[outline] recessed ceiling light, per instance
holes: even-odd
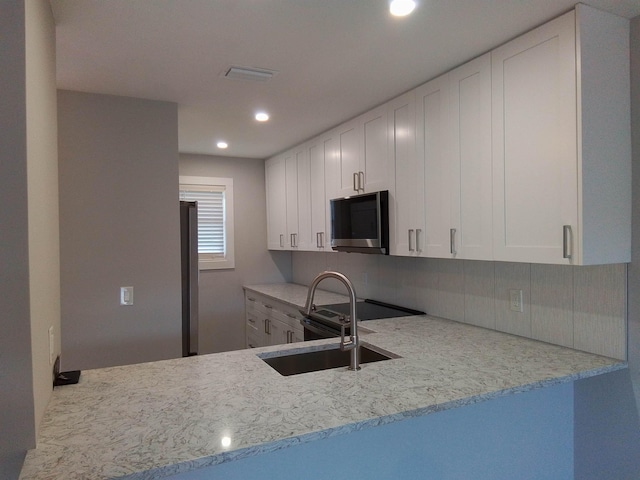
[[[225,149],[229,146],[228,145],[226,142],[222,141],[218,141],[217,144],[216,144],[219,149]]]
[[[265,112],[259,112],[255,114],[255,119],[260,122],[265,122],[269,120],[269,115]]]
[[[416,4],[414,0],[392,0],[390,3],[390,13],[395,16],[405,16],[411,13],[415,8]]]

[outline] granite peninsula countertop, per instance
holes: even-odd
[[[338,343],[331,339],[84,371],[78,384],[55,388],[40,428],[37,448],[28,452],[20,479],[154,479],[317,440],[529,390],[572,381],[626,368],[625,362],[425,315],[366,322],[372,332],[362,337],[365,343],[400,356],[396,359],[363,365],[358,373],[341,368],[283,377],[260,359],[278,352],[328,348]],[[306,298],[306,287],[282,286],[252,286],[248,289],[300,307]],[[305,292],[300,304],[300,291]]]

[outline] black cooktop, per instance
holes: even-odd
[[[356,313],[358,320],[362,321],[386,318],[402,317],[412,315],[421,315],[426,312],[423,312],[369,299],[356,302]],[[323,305],[317,306],[315,313],[321,315],[326,318],[341,315],[348,316],[350,312],[350,305],[347,301],[346,303]]]

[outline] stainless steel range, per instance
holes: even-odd
[[[300,322],[304,327],[304,341],[326,338],[339,337],[341,332],[341,327],[344,326],[346,335],[350,335],[349,319],[349,312],[350,304],[348,302],[344,303],[316,306],[312,311],[310,315],[304,317]],[[385,303],[370,299],[357,302],[356,307],[356,314],[358,321],[363,321],[387,318],[391,318],[424,314],[425,312]]]

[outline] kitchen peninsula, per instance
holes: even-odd
[[[301,459],[310,448],[332,449],[332,442],[365,442],[354,446],[356,452],[368,444],[357,435],[373,439],[385,433],[385,428],[418,428],[420,441],[433,451],[438,449],[420,423],[432,417],[441,419],[453,429],[458,414],[489,422],[487,412],[473,410],[496,407],[499,413],[489,413],[492,423],[503,414],[508,424],[510,408],[519,408],[522,416],[533,415],[528,424],[516,425],[515,429],[554,425],[542,432],[529,430],[525,436],[547,443],[549,460],[529,451],[537,467],[550,463],[556,474],[570,467],[558,451],[564,441],[573,441],[573,429],[557,434],[563,427],[555,422],[573,422],[573,381],[627,369],[624,362],[425,315],[367,322],[367,329],[374,331],[363,337],[365,343],[402,357],[364,365],[358,373],[341,368],[283,377],[260,359],[286,350],[321,349],[337,342],[332,339],[85,371],[79,384],[56,388],[40,429],[37,448],[28,453],[20,479],[193,478],[242,478],[230,474],[237,465],[241,473],[247,461],[269,464],[271,456],[294,452]],[[263,295],[270,290],[280,301],[299,302],[300,285],[257,288]],[[404,449],[402,442],[416,433],[406,432],[392,442]],[[346,463],[347,451],[332,467]],[[449,437],[463,443],[452,429]],[[510,398],[525,404],[512,407]],[[289,471],[296,476],[295,461]],[[524,411],[537,406],[543,411]],[[496,432],[502,432],[502,426],[495,424]],[[397,466],[408,460],[399,457]],[[439,478],[453,478],[441,472]],[[443,436],[438,443],[448,444]]]

